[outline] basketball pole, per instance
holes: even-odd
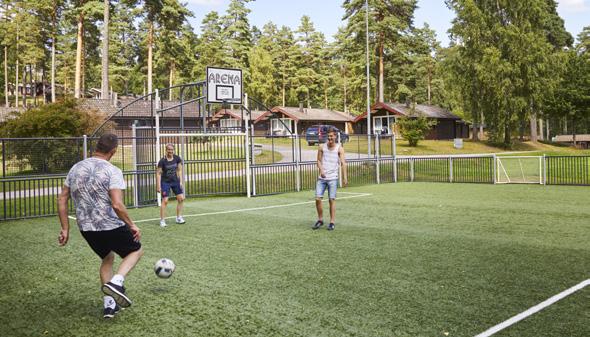
[[[249,118],[251,117],[251,113],[248,106],[248,97],[247,92],[244,96],[244,101],[245,99],[244,105],[246,109],[247,115],[244,119],[245,125],[245,144],[246,166],[246,185],[247,197],[249,198],[251,197],[250,174],[250,160],[249,131],[248,133],[249,125]]]
[[[159,108],[159,103],[160,99],[159,95],[159,91],[160,90],[156,89],[155,94],[155,103],[156,107],[155,112],[155,124],[156,146],[156,176],[158,168],[157,164],[161,158],[160,147],[160,131]],[[157,199],[158,207],[161,207],[162,200],[161,193],[157,193]],[[157,184],[157,179],[156,182]]]

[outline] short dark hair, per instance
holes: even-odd
[[[105,134],[103,134],[99,139],[96,147],[96,151],[105,154],[110,152],[118,146],[118,138],[115,134],[109,133]]]
[[[329,128],[328,126],[327,133],[337,133],[336,128],[335,128],[331,126]]]

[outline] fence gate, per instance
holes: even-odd
[[[156,158],[155,139],[155,131],[153,127],[137,127],[133,126],[133,149],[132,154],[134,177],[132,184],[134,185],[127,188],[133,188],[134,194],[134,203],[136,207],[140,206],[156,204],[156,183],[155,168],[159,159],[160,158]]]
[[[497,157],[496,168],[497,177],[496,181],[497,183],[514,184],[543,184],[543,156],[505,156],[503,157]]]

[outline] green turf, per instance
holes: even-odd
[[[0,236],[2,267],[0,301],[0,336],[447,336],[473,336],[590,277],[589,188],[585,187],[411,183],[346,188],[340,192],[367,192],[373,195],[339,200],[336,232],[309,229],[316,214],[312,203],[252,211],[187,218],[187,224],[158,228],[158,220],[139,224],[143,231],[144,257],[127,278],[126,287],[135,304],[111,321],[101,319],[102,298],[98,280],[98,260],[75,229],[67,247],[57,248],[58,223],[56,218],[2,222]],[[498,336],[589,336],[590,288],[586,288],[502,332]],[[193,214],[314,201],[310,192],[247,199],[240,197],[194,199],[186,203],[186,214]],[[153,263],[163,256],[175,261],[178,269],[170,280],[157,279],[152,270]],[[159,217],[157,207],[129,211],[136,220]]]

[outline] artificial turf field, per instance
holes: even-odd
[[[340,189],[335,232],[309,229],[316,219],[311,191],[255,198],[238,197],[194,199],[185,204],[186,224],[159,228],[158,220],[140,221],[159,217],[157,207],[129,210],[143,232],[144,257],[127,278],[126,286],[134,304],[111,320],[102,319],[102,296],[98,279],[99,260],[89,248],[72,221],[71,240],[66,247],[57,247],[58,218],[45,218],[0,223],[1,266],[0,281],[0,336],[474,336],[590,278],[590,187],[413,183],[399,183]],[[495,336],[590,336],[590,287],[586,287],[499,332]],[[153,263],[163,256],[175,261],[177,269],[171,279],[158,279],[153,272]],[[175,203],[167,210],[172,214]]]

